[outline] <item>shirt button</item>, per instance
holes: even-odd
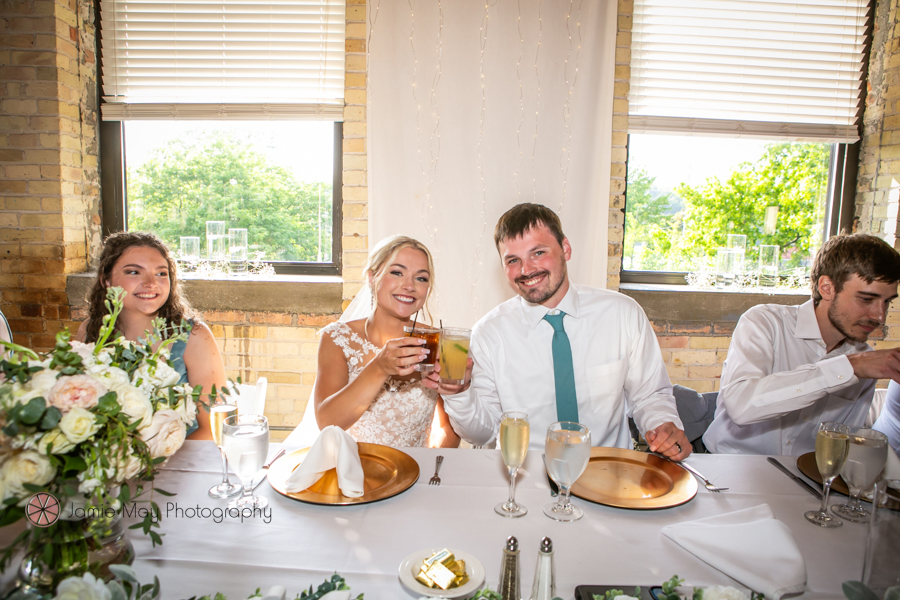
[[[842,375],[838,375],[837,379],[842,380],[844,379],[844,376]]]
[[[790,441],[786,442],[786,445],[791,445],[791,443],[793,442]]]
[[[796,392],[799,393],[803,392],[802,391],[802,389],[801,388],[797,388]]]

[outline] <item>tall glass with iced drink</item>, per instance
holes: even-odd
[[[433,371],[436,363],[441,334],[441,330],[423,325],[418,324],[414,327],[410,326],[403,327],[407,336],[420,338],[425,340],[425,347],[428,351],[425,359],[416,365],[416,370],[420,372],[429,372]]]
[[[441,367],[440,376],[442,382],[453,384],[463,384],[464,380],[469,352],[469,343],[471,335],[471,330],[462,328],[443,328],[441,332],[440,347],[440,363]]]

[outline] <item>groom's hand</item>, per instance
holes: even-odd
[[[434,370],[423,375],[422,381],[425,386],[438,391],[441,396],[451,395],[463,392],[469,388],[471,381],[471,376],[474,363],[472,359],[468,357],[466,370],[463,384],[449,384],[440,380],[440,361],[436,362]]]

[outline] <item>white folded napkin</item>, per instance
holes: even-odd
[[[325,472],[332,468],[336,469],[339,488],[345,497],[361,497],[364,492],[364,475],[356,441],[340,427],[330,425],[322,431],[300,465],[287,479],[285,488],[289,492],[298,492],[308,488],[319,480]]]
[[[778,600],[782,595],[803,592],[807,579],[805,563],[790,530],[782,523],[775,519],[770,508],[766,503],[758,506],[708,518],[666,526],[661,530],[663,534],[703,561],[726,574],[752,590],[763,593],[767,599]]]

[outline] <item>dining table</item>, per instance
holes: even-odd
[[[286,497],[264,482],[255,492],[268,499],[268,508],[253,514],[231,515],[222,512],[228,501],[210,498],[206,491],[221,479],[220,450],[210,441],[189,441],[163,465],[154,486],[176,495],[153,494],[160,508],[161,545],[154,546],[139,530],[128,531],[136,553],[133,567],[143,583],[159,577],[163,597],[180,599],[221,592],[232,600],[243,600],[257,589],[278,585],[286,587],[289,599],[339,572],[356,595],[364,592],[366,600],[421,598],[399,582],[398,567],[412,552],[446,549],[468,553],[483,564],[487,586],[497,588],[506,539],[514,535],[520,548],[519,571],[523,598],[529,598],[542,538],[552,539],[557,595],[566,600],[574,599],[576,585],[614,585],[621,588],[658,585],[677,574],[689,586],[728,585],[747,591],[741,584],[689,553],[660,533],[664,526],[768,504],[777,520],[788,526],[805,560],[808,579],[802,598],[843,598],[841,582],[861,579],[867,526],[848,522],[838,529],[824,529],[805,520],[804,512],[818,508],[821,502],[767,462],[765,456],[694,454],[686,461],[727,492],[713,493],[700,486],[694,498],[678,506],[653,510],[615,508],[572,497],[585,516],[576,522],[557,522],[545,516],[541,508],[552,499],[540,452],[530,452],[518,474],[515,499],[529,510],[522,518],[503,518],[493,508],[508,496],[508,475],[498,450],[403,448],[419,467],[418,480],[402,493],[376,502],[350,505],[316,505]],[[438,455],[444,457],[438,486],[429,484]],[[778,457],[793,473],[799,474],[795,457]],[[16,526],[0,529],[0,543],[10,541]],[[270,444],[269,456],[274,456],[281,444]],[[125,520],[139,522],[137,513]]]

